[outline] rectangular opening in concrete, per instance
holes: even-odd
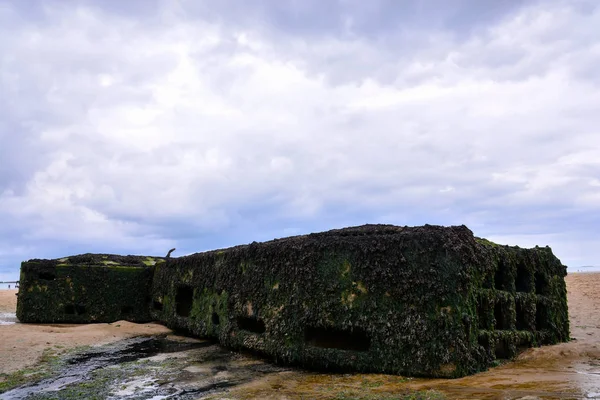
[[[510,357],[509,347],[507,344],[506,340],[502,338],[501,338],[497,341],[494,352],[496,360],[497,359],[509,359]]]
[[[307,345],[321,348],[329,348],[363,352],[369,350],[371,344],[370,338],[362,329],[344,330],[331,328],[315,327],[307,327],[305,330],[305,342]]]
[[[532,277],[528,269],[522,263],[517,266],[517,271],[515,282],[515,287],[517,292],[524,292],[528,293],[531,292],[531,287]]]
[[[532,347],[532,345],[530,339],[526,337],[521,337],[518,341],[516,351],[517,349],[517,353],[521,353],[531,347]]]
[[[68,315],[73,315],[77,314],[78,315],[82,315],[86,313],[87,311],[85,305],[81,304],[73,305],[75,304],[66,304],[64,308],[64,313]]]
[[[478,335],[478,344],[488,350],[490,346],[489,339],[487,336],[480,335],[479,337]]]
[[[261,334],[265,332],[266,328],[264,322],[260,319],[253,317],[237,317],[236,321],[239,329],[254,333]]]
[[[126,305],[121,307],[121,315],[125,317],[126,316],[128,316],[132,314],[134,310],[132,306],[131,306]]]
[[[498,265],[494,275],[494,288],[497,290],[508,290],[507,283],[507,277],[506,268],[503,262],[500,262]]]
[[[487,307],[483,304],[482,304],[480,299],[480,303],[477,306],[478,325],[478,329],[485,330],[489,329],[488,316],[487,311],[488,313],[488,311]]]
[[[56,279],[56,275],[54,272],[48,271],[43,271],[39,273],[38,276],[40,280],[52,281]]]
[[[539,330],[545,330],[549,328],[549,325],[548,316],[549,318],[548,307],[544,304],[540,302],[539,301],[536,305],[536,329]]]
[[[534,275],[535,279],[535,288],[536,294],[543,295],[547,295],[549,291],[549,284],[547,276],[545,274],[538,272],[537,271]]]
[[[213,311],[211,318],[212,324],[217,325],[221,324],[220,323],[220,318],[218,314],[214,312]]]
[[[494,318],[495,320],[494,329],[498,330],[502,330],[507,329],[507,326],[502,302],[498,301],[496,301],[494,308]]]
[[[188,286],[181,286],[178,287],[175,299],[176,307],[176,311],[177,315],[184,317],[189,317],[192,308],[193,300],[193,288]]]
[[[522,301],[517,300],[515,305],[516,317],[516,329],[519,330],[528,330],[529,324],[527,323],[524,306],[522,302]]]
[[[162,311],[163,309],[163,303],[159,301],[155,300],[153,302],[153,309],[157,311]]]

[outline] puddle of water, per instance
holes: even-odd
[[[126,382],[121,385],[121,389],[115,392],[114,395],[118,398],[122,398],[137,395],[143,394],[147,392],[155,391],[158,386],[156,378],[146,377],[142,377]]]
[[[15,313],[0,313],[0,325],[10,325],[14,324],[18,321]]]

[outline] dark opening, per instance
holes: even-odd
[[[488,336],[483,335],[479,335],[478,338],[478,344],[484,348],[486,352],[490,351],[490,341]]]
[[[193,300],[193,288],[187,286],[183,286],[178,288],[177,293],[175,298],[176,308],[176,313],[181,316],[185,317],[189,316],[192,308]]]
[[[549,328],[549,324],[548,317],[549,313],[548,312],[547,306],[542,303],[537,303],[536,306],[536,329],[539,330],[544,330]]]
[[[132,306],[123,306],[121,309],[121,314],[124,315],[129,315],[133,313],[133,311],[134,311]]]
[[[499,339],[496,344],[495,349],[495,355],[496,359],[509,359],[510,357],[509,347],[504,339]]]
[[[213,324],[215,325],[219,325],[220,321],[219,315],[217,313],[213,312],[211,318]]]
[[[528,328],[527,320],[526,320],[524,307],[521,301],[517,301],[515,305],[516,311],[516,329],[519,330],[527,330]]]
[[[548,294],[549,290],[549,284],[547,276],[545,274],[538,272],[536,272],[534,276],[535,278],[535,288],[536,294],[544,295]]]
[[[515,287],[517,292],[531,292],[531,275],[524,265],[517,265],[517,274],[515,283]]]
[[[519,339],[517,345],[517,353],[520,353],[531,347],[531,343],[528,337],[523,337]]]
[[[263,321],[254,317],[237,317],[236,321],[239,329],[251,332],[260,334],[264,333],[266,329],[265,325]]]
[[[157,300],[153,301],[153,306],[154,310],[161,311],[163,310],[163,306],[162,302],[156,301]]]
[[[360,351],[368,351],[370,347],[370,338],[362,329],[346,330],[334,329],[318,327],[307,327],[305,331],[305,341],[307,345],[322,348],[330,348],[343,350]]]
[[[41,271],[38,275],[39,279],[44,280],[51,281],[56,279],[56,275],[52,272],[46,271],[42,272]]]
[[[86,313],[86,309],[85,305],[81,304],[73,305],[74,304],[69,304],[64,306],[64,313],[69,315],[73,315],[76,314],[81,315]]]
[[[478,328],[484,330],[485,330],[489,329],[487,313],[487,308],[483,304],[479,303],[477,307],[478,323]]]
[[[496,302],[494,309],[495,326],[493,327],[497,330],[502,330],[506,329],[504,314],[502,307],[502,303],[500,302]]]
[[[494,286],[496,290],[508,290],[507,285],[506,272],[506,268],[503,262],[500,262],[497,267],[494,277]]]

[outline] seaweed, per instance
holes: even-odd
[[[199,253],[177,258],[153,258],[154,264],[145,257],[124,260],[114,256],[104,256],[111,264],[97,262],[99,256],[85,255],[59,260],[32,260],[22,264],[22,282],[18,318],[28,322],[87,322],[126,319],[136,322],[152,319],[165,323],[168,327],[195,336],[212,339],[231,349],[246,350],[267,356],[279,363],[317,369],[389,373],[409,376],[458,377],[484,370],[503,359],[510,359],[526,347],[569,341],[569,325],[564,278],[566,269],[548,247],[527,249],[499,245],[477,237],[466,227],[366,225]]]

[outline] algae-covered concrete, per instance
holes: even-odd
[[[164,262],[161,257],[123,256],[100,254],[86,254],[51,260],[32,259],[21,264],[20,286],[17,307],[17,317],[22,322],[36,322],[40,323],[53,322],[76,323],[103,322],[112,322],[123,319],[133,322],[145,322],[151,320],[149,309],[151,283],[154,265]]]
[[[94,314],[77,313],[77,304],[87,305],[86,291],[70,289],[67,280],[78,274],[76,270],[92,270],[89,265],[79,265],[70,260],[70,273],[55,273],[54,285],[44,289],[43,266],[52,264],[53,271],[58,271],[59,260],[34,260],[23,264],[19,316],[28,321],[49,322],[48,316],[64,318],[65,307],[75,306],[75,314],[68,314],[70,323],[95,321],[102,309],[107,308],[102,317],[135,320],[154,319],[195,336],[215,339],[228,348],[248,350],[265,355],[280,363],[298,365],[310,368],[390,373],[417,376],[458,377],[486,369],[500,359],[512,358],[521,348],[569,340],[569,329],[564,279],[566,269],[548,248],[523,249],[498,245],[476,237],[465,227],[367,225],[241,246],[158,261],[155,265],[136,266],[140,277],[117,275],[124,288],[121,293],[130,293],[136,284],[136,312],[129,316],[122,312],[125,303],[116,291],[97,291],[102,306],[94,309]],[[46,292],[50,298],[56,291],[58,300],[50,304],[41,301]],[[94,281],[81,279],[75,286],[88,286]]]

